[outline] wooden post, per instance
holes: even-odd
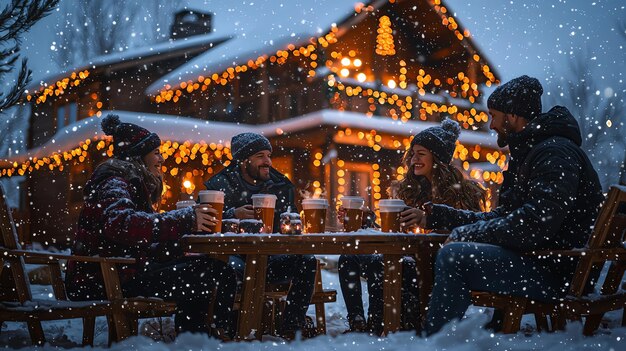
[[[107,297],[114,305],[114,311],[112,318],[115,330],[116,341],[121,341],[131,336],[131,327],[130,322],[123,310],[123,297],[116,265],[114,263],[102,262],[100,264],[106,291]]]
[[[325,311],[324,301],[315,303],[316,317],[316,330],[318,334],[326,334]],[[321,265],[319,260],[317,260],[317,268],[316,272],[314,290],[314,294],[323,292],[323,288],[321,274],[322,265]]]
[[[385,279],[383,283],[384,307],[384,314],[383,318],[384,322],[384,333],[387,334],[400,330],[401,305],[402,269],[402,255],[392,254],[384,254],[383,258],[385,273]]]
[[[82,346],[93,346],[94,336],[95,320],[95,316],[91,316],[87,317],[83,317],[83,337]]]
[[[426,325],[426,322],[430,297],[432,293],[434,277],[434,273],[432,265],[433,263],[434,257],[437,253],[439,244],[421,243],[419,253],[415,255],[416,263],[416,268],[418,272],[419,301],[420,307],[420,316],[422,328]],[[438,245],[435,247],[430,245]]]
[[[260,339],[262,335],[262,315],[265,292],[265,278],[267,266],[267,255],[258,255],[250,254],[246,256],[246,262],[241,301],[239,322],[237,338],[245,340],[250,338],[253,331],[256,333],[255,338]]]

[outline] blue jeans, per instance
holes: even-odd
[[[430,335],[439,331],[444,325],[452,320],[462,318],[467,309],[471,304],[471,291],[483,291],[529,298],[546,302],[564,296],[566,292],[563,277],[556,277],[539,261],[534,257],[522,255],[495,245],[475,243],[453,242],[442,247],[437,256],[435,267],[435,281],[429,308],[427,323],[427,334]]]
[[[267,274],[266,279],[267,283],[292,283],[287,296],[287,305],[284,311],[282,326],[282,331],[292,331],[300,329],[304,325],[305,321],[306,312],[310,303],[314,288],[316,269],[317,271],[317,259],[312,255],[273,255],[268,257]],[[237,278],[240,282],[244,276],[245,262],[242,256],[236,255],[228,257],[230,266],[234,268],[237,273]]]
[[[382,331],[383,323],[383,291],[384,269],[383,255],[377,254],[369,255],[340,255],[338,266],[340,285],[346,306],[350,325],[358,315],[364,320],[364,309],[362,300],[361,277],[367,280],[369,300],[368,317],[368,323],[374,331]],[[419,316],[419,306],[416,264],[412,257],[404,256],[402,264],[403,273],[402,292],[402,324],[405,329],[414,329],[418,326]]]

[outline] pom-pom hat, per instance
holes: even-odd
[[[113,141],[114,149],[113,153],[116,158],[121,159],[125,159],[137,156],[142,157],[161,145],[161,141],[158,135],[149,131],[144,128],[132,123],[122,123],[117,115],[109,114],[101,120],[101,128],[105,134],[113,137]]]
[[[411,149],[415,145],[420,145],[431,151],[436,158],[441,162],[448,164],[452,161],[453,154],[456,146],[456,142],[460,134],[461,129],[458,123],[447,118],[441,122],[441,126],[430,127],[415,135],[411,143]]]

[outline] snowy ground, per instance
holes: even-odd
[[[156,342],[144,336],[134,337],[113,346],[110,350],[281,350],[344,350],[348,351],[395,350],[409,349],[462,351],[467,350],[531,350],[535,349],[548,350],[626,350],[626,328],[620,326],[622,311],[616,311],[605,316],[609,329],[603,329],[594,337],[586,338],[582,336],[582,326],[578,323],[569,323],[565,332],[539,334],[534,332],[534,320],[528,316],[523,319],[522,332],[515,335],[492,334],[480,328],[489,318],[481,309],[471,308],[466,319],[457,323],[452,323],[439,333],[428,339],[420,339],[411,332],[400,332],[385,338],[378,338],[360,334],[341,334],[347,327],[345,304],[341,295],[337,272],[324,270],[323,275],[324,288],[338,290],[337,303],[326,304],[328,336],[322,336],[307,340],[298,340],[287,344],[280,340],[266,337],[263,342],[230,343],[222,344],[205,336],[186,334],[181,335],[172,343]],[[60,321],[43,322],[43,325],[48,343],[43,349],[78,348],[82,338],[82,320],[66,320]],[[5,322],[0,333],[0,347],[7,348],[23,347],[29,340],[26,324]],[[107,338],[106,320],[100,317],[96,323],[95,349],[106,348]],[[52,290],[49,286],[32,285],[33,293],[37,298],[52,298]],[[329,257],[329,268],[333,269],[334,257]],[[363,300],[367,310],[367,299],[365,285]],[[314,317],[314,311],[311,307],[308,314]]]

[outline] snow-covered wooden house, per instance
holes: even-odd
[[[203,182],[230,162],[229,138],[240,132],[253,131],[266,135],[274,145],[273,166],[289,176],[299,189],[334,200],[349,194],[360,194],[374,208],[392,179],[403,177],[399,161],[412,135],[448,116],[464,125],[454,161],[472,176],[495,187],[501,180],[505,159],[489,132],[482,88],[498,82],[498,76],[467,31],[440,0],[407,0],[359,2],[346,0],[286,1],[259,0],[237,6],[227,1],[192,4],[173,15],[172,40],[95,59],[81,67],[54,75],[30,88],[27,99],[32,111],[27,152],[0,162],[0,176],[25,175],[21,191],[21,212],[28,234],[25,239],[65,247],[72,238],[72,229],[82,204],[82,187],[97,164],[111,155],[112,146],[99,128],[100,117],[114,110],[125,121],[139,124],[161,135],[166,162],[163,168],[167,185],[162,207],[169,210],[177,200],[201,190]]]

